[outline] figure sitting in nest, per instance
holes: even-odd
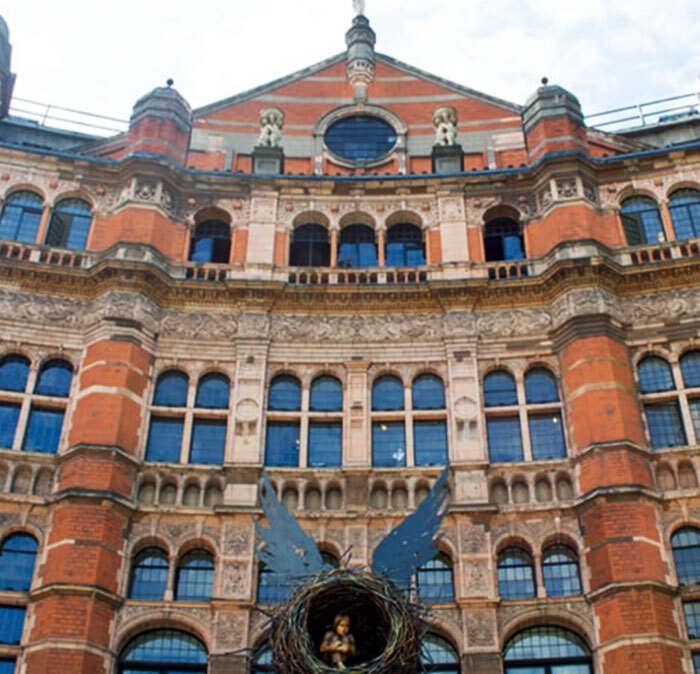
[[[326,632],[320,646],[320,651],[325,660],[334,668],[338,670],[347,670],[346,663],[348,659],[356,654],[356,648],[354,638],[349,632],[350,626],[350,617],[346,614],[338,614],[334,617],[333,624],[333,629]]]

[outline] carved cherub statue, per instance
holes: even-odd
[[[326,632],[320,646],[320,652],[323,657],[333,668],[341,671],[347,669],[346,663],[348,659],[356,654],[356,648],[354,638],[350,633],[350,619],[348,615],[342,613],[335,616],[333,622],[333,629]]]
[[[436,131],[435,145],[451,146],[456,144],[457,136],[457,114],[455,109],[450,106],[443,106],[436,109],[433,115],[433,121]]]
[[[279,147],[282,139],[282,131],[284,124],[284,113],[280,110],[276,108],[261,109],[260,118],[261,129],[259,139],[255,145],[265,147]]]

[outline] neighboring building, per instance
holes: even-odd
[[[700,122],[693,112],[615,136],[586,126],[576,97],[545,82],[522,107],[443,80],[374,52],[374,35],[365,16],[354,18],[346,52],[275,82],[194,111],[172,86],[157,88],[137,102],[127,132],[105,139],[45,128],[12,115],[0,122],[0,307],[0,674],[237,673],[270,671],[263,611],[287,593],[254,559],[258,486],[266,468],[284,501],[317,540],[329,563],[368,564],[373,546],[423,498],[446,462],[451,466],[451,506],[443,525],[442,554],[417,574],[418,594],[433,607],[426,645],[431,672],[573,674],[700,673],[700,494]],[[0,110],[7,115],[13,83],[7,27],[0,22]]]

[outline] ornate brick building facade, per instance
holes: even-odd
[[[329,563],[367,564],[375,544],[423,498],[444,464],[450,464],[451,495],[437,559],[417,573],[416,591],[432,611],[425,658],[428,671],[480,674],[689,673],[700,670],[700,531],[699,461],[700,421],[700,145],[695,118],[669,120],[644,133],[610,135],[586,126],[576,97],[546,81],[522,107],[445,81],[375,52],[370,22],[359,14],[347,34],[347,51],[289,77],[194,111],[170,84],[137,101],[128,131],[105,140],[39,128],[10,115],[0,122],[0,444],[0,671],[33,674],[236,673],[269,671],[264,611],[289,592],[254,559],[258,487],[266,467],[280,496],[317,540]],[[0,26],[0,109],[6,116],[13,86],[8,29]]]

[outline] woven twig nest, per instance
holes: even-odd
[[[350,631],[354,638],[357,650],[356,656],[347,660],[346,665],[348,674],[414,674],[421,670],[420,662],[421,640],[425,625],[420,608],[411,602],[388,580],[365,571],[340,569],[320,574],[297,590],[272,618],[271,642],[275,671],[281,674],[328,674],[339,671],[323,660],[319,649],[325,633],[333,629],[334,616],[342,613],[350,617]]]

